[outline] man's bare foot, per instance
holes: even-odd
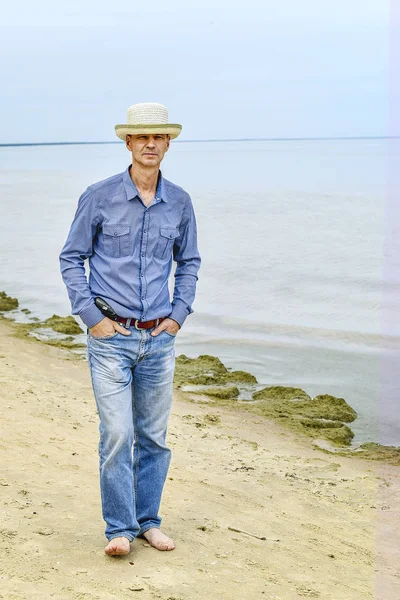
[[[167,536],[158,528],[151,528],[143,533],[143,536],[151,545],[159,550],[173,550],[175,547],[173,540]]]
[[[116,556],[121,555],[126,555],[130,553],[130,542],[128,538],[124,537],[116,537],[111,540],[105,548],[105,554]]]

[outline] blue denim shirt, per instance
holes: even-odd
[[[90,329],[105,317],[94,303],[94,297],[100,296],[110,304],[119,316],[136,318],[145,321],[168,315],[182,326],[187,316],[193,312],[192,308],[201,260],[197,246],[197,226],[191,198],[182,188],[164,179],[160,170],[155,198],[147,207],[142,201],[139,193],[130,176],[130,165],[124,172],[89,186],[79,198],[78,205],[67,239],[59,257],[62,277],[67,289],[74,315],[78,315]],[[177,262],[173,299],[171,304],[168,284],[173,260]],[[85,258],[89,259],[90,274],[87,282],[84,263]]]

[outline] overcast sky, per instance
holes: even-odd
[[[186,0],[152,0],[143,8],[132,0],[70,0],[66,3],[23,0],[3,5],[0,30],[1,120],[0,143],[51,141],[115,140],[114,124],[126,122],[126,107],[137,102],[155,101],[167,104],[171,122],[183,124],[181,139],[272,137],[373,136],[388,135],[388,100],[390,3],[385,0],[205,0],[194,4]]]

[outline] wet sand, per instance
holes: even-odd
[[[2,423],[0,488],[3,518],[0,530],[1,578],[0,597],[11,599],[93,599],[130,598],[171,600],[264,598],[282,600],[317,598],[325,600],[398,600],[400,585],[400,480],[399,467],[375,461],[326,453],[306,438],[261,415],[237,410],[230,406],[195,402],[176,387],[168,435],[173,459],[162,502],[163,530],[175,540],[176,550],[162,553],[150,547],[143,539],[134,541],[129,556],[116,558],[104,556],[104,526],[101,516],[97,458],[98,422],[87,364],[67,350],[15,337],[15,325],[0,320],[0,383]]]

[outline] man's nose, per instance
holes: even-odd
[[[150,137],[147,142],[147,146],[152,147],[156,146],[155,145],[155,138],[151,137]]]

